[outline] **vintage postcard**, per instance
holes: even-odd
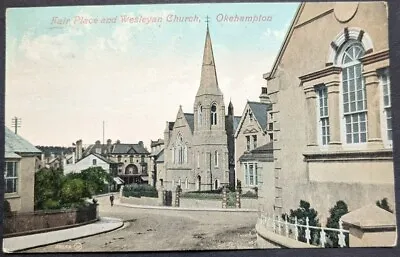
[[[299,2],[295,3],[228,3],[85,6],[10,8],[6,11],[5,193],[3,252],[73,252],[214,250],[221,249],[395,247],[397,240],[392,142],[391,83],[389,71],[388,6],[385,2]]]

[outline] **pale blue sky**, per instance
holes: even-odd
[[[81,138],[86,145],[102,139],[102,120],[106,122],[106,138],[132,143],[142,140],[147,146],[150,140],[162,137],[166,120],[174,121],[180,104],[186,112],[192,112],[194,99],[199,83],[205,35],[205,16],[210,16],[210,28],[219,83],[224,94],[226,105],[232,99],[236,115],[240,115],[247,100],[257,100],[264,82],[261,74],[268,72],[278,52],[297,7],[297,3],[239,3],[235,4],[136,5],[122,6],[54,7],[8,9],[6,15],[6,125],[10,126],[12,116],[22,117],[20,134],[36,145],[68,145]],[[265,22],[220,22],[216,19],[219,14],[244,16],[255,15],[271,16],[273,20]],[[163,17],[163,23],[142,24],[121,24],[120,15]],[[116,24],[94,24],[90,25],[72,24],[75,16],[98,18],[117,17]],[[165,18],[170,14],[180,16],[199,16],[202,22],[167,23]],[[71,19],[71,25],[51,25],[54,16]]]

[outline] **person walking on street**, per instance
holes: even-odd
[[[110,199],[111,206],[113,206],[114,199],[114,195],[112,195],[111,194]]]

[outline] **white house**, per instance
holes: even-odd
[[[78,173],[82,171],[83,170],[93,167],[100,167],[104,169],[107,173],[111,173],[112,169],[112,164],[114,164],[114,162],[107,159],[98,154],[92,153],[91,154],[79,160],[79,161],[75,163],[67,164],[65,158],[64,161],[64,173],[65,175],[71,173]]]

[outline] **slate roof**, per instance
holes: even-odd
[[[262,128],[264,131],[267,127],[267,110],[269,110],[270,106],[269,104],[257,102],[248,102],[250,109],[251,109],[254,116],[255,117]]]
[[[163,145],[164,144],[164,140],[163,139],[159,139],[156,141],[152,141],[151,139],[151,147],[153,147],[159,145]]]
[[[101,160],[107,163],[112,164],[117,163],[113,161],[106,158],[99,154],[93,153],[92,154]]]
[[[270,162],[274,161],[273,156],[273,142],[268,143],[250,151],[251,152],[245,152],[239,159],[240,162],[251,161]]]
[[[149,154],[149,153],[142,145],[136,144],[114,144],[114,146],[111,153],[114,154],[125,154],[129,153],[142,154]],[[132,148],[133,152],[129,152]]]
[[[82,155],[83,157],[87,156],[92,153],[96,153],[96,149],[99,148],[101,149],[101,153],[107,152],[107,144],[102,144],[98,145],[94,144],[89,145],[83,152]]]
[[[16,134],[6,127],[5,128],[5,157],[8,158],[20,158],[22,153],[23,154],[40,154],[43,152],[37,148],[29,142],[17,134]]]
[[[239,125],[241,118],[241,116],[234,116],[233,123],[233,130],[235,133]]]
[[[163,163],[164,161],[164,149],[162,149],[158,156],[158,157],[156,161],[156,163]]]
[[[184,113],[185,118],[187,121],[192,132],[194,131],[194,114],[190,113]]]

